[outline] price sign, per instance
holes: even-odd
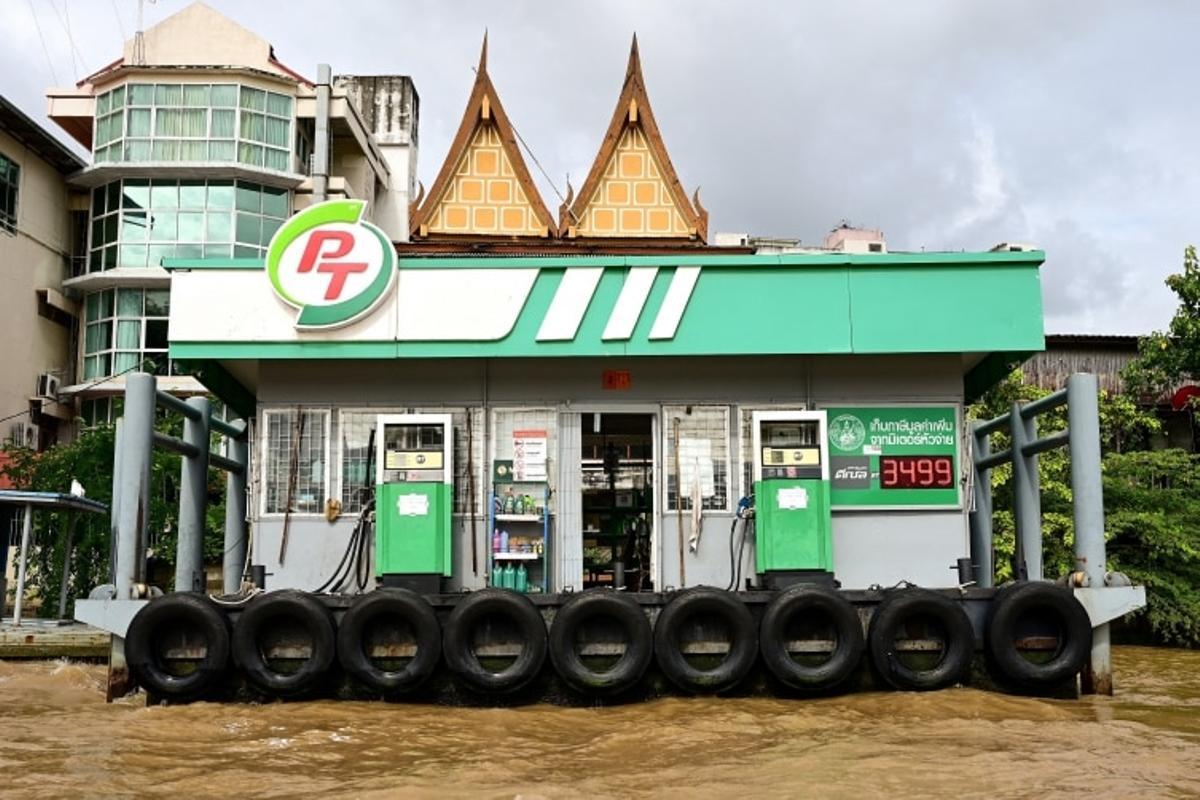
[[[919,508],[956,507],[960,506],[959,443],[960,437],[957,408],[941,406],[827,408],[832,505],[844,508]]]
[[[953,460],[952,456],[881,456],[880,461],[880,483],[882,489],[948,489],[954,487]]]

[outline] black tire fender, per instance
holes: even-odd
[[[715,694],[731,689],[743,680],[753,667],[758,651],[758,628],[746,605],[733,593],[712,587],[701,586],[682,591],[669,601],[659,614],[654,629],[654,643],[655,657],[660,669],[669,680],[684,691],[695,694]],[[727,624],[731,638],[730,648],[725,660],[711,669],[699,669],[686,661],[680,645],[681,628],[690,618],[702,614],[720,617]]]
[[[425,599],[411,590],[400,588],[382,588],[360,596],[345,613],[337,629],[337,657],[342,668],[370,690],[387,695],[403,694],[419,688],[435,671],[440,660],[442,631],[433,609]],[[388,670],[377,666],[366,653],[365,640],[373,625],[383,620],[399,618],[410,626],[416,640],[416,655],[400,670]]]
[[[821,691],[834,689],[843,684],[853,675],[861,661],[865,646],[862,622],[855,607],[836,591],[815,585],[797,585],[777,595],[767,606],[760,622],[759,644],[764,663],[774,676],[787,686],[798,690]],[[835,650],[825,663],[811,666],[797,663],[788,652],[786,639],[789,622],[798,615],[822,616],[829,620],[836,634]]]
[[[1010,585],[997,593],[990,607],[985,638],[985,651],[990,665],[1000,673],[1000,677],[1022,687],[1037,689],[1049,687],[1071,678],[1081,670],[1090,654],[1092,638],[1092,627],[1086,611],[1069,589],[1049,583],[1030,581]],[[1023,657],[1016,647],[1017,627],[1021,620],[1030,613],[1046,616],[1060,629],[1059,648],[1049,661],[1036,664]]]
[[[138,611],[131,622],[125,638],[125,658],[134,678],[139,685],[155,695],[174,700],[196,699],[217,685],[227,672],[230,653],[230,639],[227,619],[213,601],[203,594],[183,592],[155,598]],[[204,637],[206,654],[193,672],[183,676],[175,676],[165,668],[160,657],[157,640],[163,632],[184,624],[194,627]]]
[[[873,667],[880,678],[894,689],[922,691],[942,689],[966,681],[974,652],[974,632],[970,621],[960,604],[942,595],[923,589],[904,589],[892,593],[882,601],[873,614],[868,631],[868,647]],[[895,647],[896,634],[900,626],[914,617],[932,617],[945,628],[946,641],[941,659],[930,669],[913,669],[901,662]]]
[[[592,696],[612,696],[633,687],[641,679],[653,658],[653,636],[649,620],[636,601],[626,595],[607,589],[591,589],[571,597],[556,613],[549,632],[549,654],[556,671],[566,684],[577,691]],[[610,669],[600,672],[593,670],[583,663],[575,648],[575,641],[581,625],[598,618],[606,618],[616,621],[624,631],[626,638],[626,651]]]
[[[270,695],[285,696],[300,694],[314,688],[319,684],[334,661],[336,650],[334,622],[329,610],[311,594],[295,590],[279,590],[260,595],[249,602],[233,627],[232,650],[234,662],[253,685]],[[296,672],[289,673],[276,672],[268,664],[258,644],[260,633],[282,620],[293,620],[306,630],[311,644],[311,655]]]
[[[505,694],[517,691],[532,682],[540,672],[547,655],[547,630],[541,614],[528,597],[508,590],[490,588],[469,594],[454,607],[443,629],[443,656],[452,673],[468,687],[482,693]],[[500,672],[491,672],[481,664],[473,651],[473,636],[475,628],[483,619],[494,616],[508,619],[520,633],[523,648],[515,661]]]

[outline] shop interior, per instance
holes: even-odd
[[[650,560],[654,494],[653,422],[651,414],[611,413],[582,414],[582,495],[584,587],[606,587],[635,591],[654,591],[653,578],[650,572]]]

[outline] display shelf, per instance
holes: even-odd
[[[538,560],[542,558],[541,554],[530,552],[501,552],[492,554],[492,558],[499,561],[510,560],[528,560],[526,561]]]
[[[498,521],[513,522],[522,522],[543,523],[543,515],[537,514],[518,514],[498,513],[494,515],[494,519]]]

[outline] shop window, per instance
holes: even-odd
[[[0,229],[15,234],[17,223],[17,208],[19,177],[19,166],[14,162],[0,153]]]
[[[453,479],[454,499],[453,511],[457,514],[467,514],[472,505],[470,499],[467,423],[467,413],[471,415],[472,462],[475,468],[475,514],[482,514],[485,507],[483,502],[484,484],[481,477],[484,454],[483,412],[481,408],[464,409],[430,408],[403,408],[344,411],[339,414],[340,492],[343,513],[358,513],[362,507],[364,482],[374,488],[374,471],[373,454],[368,454],[369,439],[379,414],[394,413],[450,413],[452,418],[454,471]]]
[[[502,408],[493,410],[493,423],[491,432],[493,461],[510,461],[514,459],[514,434],[518,431],[544,431],[546,435],[546,450],[545,479],[525,484],[517,484],[518,489],[525,493],[533,494],[541,483],[549,484],[552,489],[557,479],[556,473],[557,439],[557,412],[553,409],[506,409]]]
[[[702,509],[708,511],[729,511],[729,409],[725,406],[663,406],[665,442],[662,449],[666,479],[666,511],[675,511],[680,508],[679,487],[682,483],[682,511],[692,510],[692,498],[698,486]],[[682,474],[682,482],[676,472],[676,462]]]
[[[289,511],[300,514],[318,514],[324,512],[324,503],[327,496],[327,463],[329,412],[325,410],[269,410],[264,412],[264,514],[281,514]]]

